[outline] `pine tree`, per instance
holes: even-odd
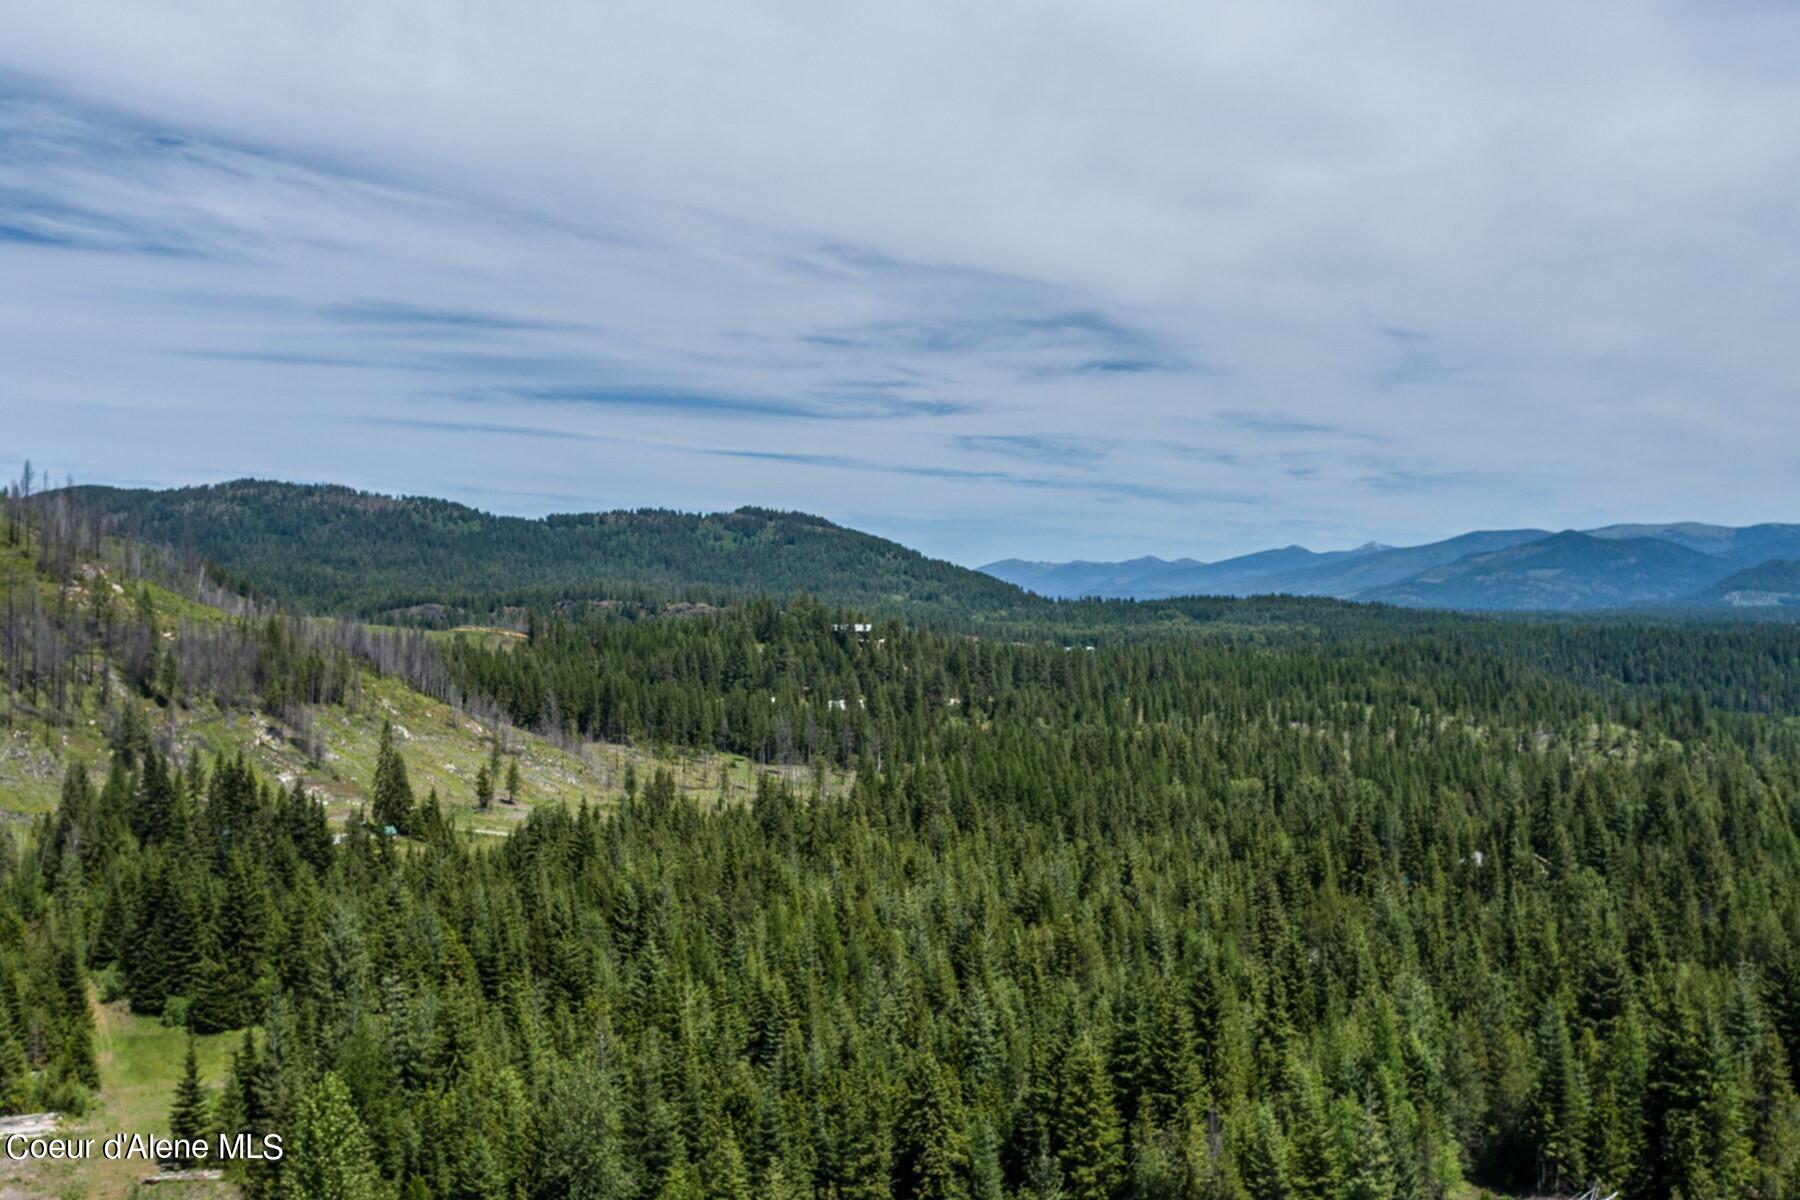
[[[1237,1159],[1240,1177],[1251,1200],[1285,1200],[1289,1193],[1287,1165],[1287,1150],[1273,1112],[1267,1104],[1259,1104],[1249,1115],[1249,1124]]]
[[[141,843],[148,844],[165,840],[171,837],[177,794],[164,757],[151,747],[146,753],[135,791],[131,816],[131,830]]]
[[[547,1194],[578,1200],[606,1200],[635,1194],[637,1185],[631,1162],[624,1152],[620,1116],[612,1080],[595,1064],[584,1064],[567,1068],[553,1081],[543,1109],[543,1125],[536,1157],[541,1164],[540,1182]]]
[[[839,1193],[843,1200],[890,1200],[893,1195],[894,1151],[892,1132],[882,1109],[879,1095],[867,1088],[853,1092],[846,1105],[842,1178]]]
[[[907,1091],[896,1133],[895,1162],[896,1196],[921,1200],[968,1200],[970,1157],[965,1115],[955,1079],[928,1051],[919,1054],[907,1081]]]
[[[750,1186],[749,1175],[738,1140],[729,1128],[721,1125],[710,1139],[711,1145],[701,1164],[700,1177],[705,1200],[752,1200],[753,1193]]]
[[[217,1125],[220,1132],[228,1136],[261,1132],[268,1115],[265,1111],[261,1088],[259,1055],[252,1030],[245,1029],[239,1047],[233,1051],[230,1068],[217,1108]]]
[[[61,1066],[71,1076],[90,1089],[97,1089],[100,1085],[99,1069],[94,1047],[95,1022],[88,994],[87,974],[83,969],[79,947],[73,940],[66,940],[57,952],[57,990],[60,1009]]]
[[[1659,1006],[1646,1084],[1646,1138],[1637,1191],[1647,1196],[1735,1194],[1750,1174],[1750,1149],[1742,1106],[1742,1083],[1702,980],[1684,970],[1677,975]]]
[[[1068,1196],[1073,1200],[1106,1200],[1120,1184],[1124,1171],[1122,1123],[1113,1100],[1112,1088],[1104,1060],[1091,1034],[1078,1036],[1066,1051],[1058,1073],[1055,1111],[1051,1119],[1051,1129]]]
[[[383,721],[371,791],[371,808],[373,820],[378,826],[391,827],[400,832],[408,832],[412,824],[414,800],[404,759],[395,745],[391,721]]]
[[[285,1142],[277,1193],[281,1200],[376,1200],[384,1194],[369,1138],[341,1079],[334,1073],[326,1073],[310,1091],[300,1105]]]
[[[1334,1200],[1341,1192],[1341,1166],[1322,1090],[1315,1079],[1308,1076],[1302,1082],[1296,1106],[1292,1132],[1289,1183],[1296,1200]]]
[[[210,1034],[238,1027],[245,1023],[240,1014],[245,999],[243,982],[229,973],[220,961],[216,951],[209,946],[199,959],[194,968],[191,999],[187,1012],[187,1027],[195,1033]]]
[[[693,1164],[684,1159],[672,1166],[654,1194],[654,1200],[709,1200],[707,1191],[701,1181],[699,1172]]]
[[[1000,1140],[988,1118],[977,1117],[971,1139],[970,1192],[971,1200],[1002,1200],[1004,1195],[1003,1174],[1000,1156]]]
[[[508,763],[506,778],[506,785],[507,802],[517,804],[520,799],[520,774],[517,760],[516,758]]]
[[[209,1133],[208,1105],[199,1076],[195,1040],[191,1032],[188,1037],[182,1078],[177,1086],[170,1115],[170,1136],[178,1146],[177,1164],[186,1169],[203,1161],[203,1156],[179,1153],[183,1143],[193,1146],[204,1142]]]
[[[477,770],[474,785],[476,803],[479,810],[485,812],[491,809],[495,796],[493,780],[487,765],[483,764]]]
[[[8,1114],[26,1111],[32,1103],[32,1083],[29,1064],[9,1004],[0,996],[0,1111]]]
[[[811,1196],[811,1189],[806,1185],[803,1172],[778,1158],[771,1162],[757,1194],[760,1200],[802,1200],[802,1196]]]
[[[1396,1194],[1396,1172],[1393,1149],[1387,1130],[1373,1107],[1345,1098],[1334,1105],[1333,1114],[1339,1140],[1340,1158],[1349,1165],[1345,1173],[1342,1196],[1347,1200],[1393,1200]]]
[[[1587,1089],[1579,1057],[1575,1053],[1560,1003],[1553,998],[1545,1003],[1535,1034],[1536,1082],[1531,1096],[1529,1123],[1538,1158],[1538,1189],[1560,1194],[1586,1179],[1585,1137],[1588,1121]]]

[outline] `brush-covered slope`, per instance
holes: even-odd
[[[1778,559],[1800,559],[1800,524],[1764,523],[1741,527],[1732,527],[1693,522],[1660,524],[1626,524],[1609,526],[1587,531],[1593,536],[1601,538],[1653,538],[1678,544],[1743,568]]]
[[[1381,547],[1369,553],[1327,561],[1285,574],[1272,582],[1289,594],[1355,598],[1370,590],[1405,580],[1420,573],[1470,555],[1505,549],[1549,536],[1546,531],[1533,529],[1475,531],[1429,544],[1407,547]]]
[[[1053,598],[1164,599],[1185,596],[1242,596],[1285,592],[1299,594],[1295,589],[1279,586],[1279,582],[1304,569],[1326,569],[1387,550],[1373,544],[1353,550],[1319,553],[1296,545],[1243,555],[1211,563],[1185,558],[1171,561],[1152,556],[1120,562],[1081,562],[1056,563],[1006,559],[980,567],[981,572]]]
[[[1675,543],[1649,538],[1600,538],[1572,530],[1493,552],[1473,554],[1392,585],[1362,593],[1362,598],[1416,607],[1518,610],[1581,610],[1671,604],[1689,597],[1719,577],[1720,560]]]
[[[398,675],[377,671],[367,657],[384,657],[376,639],[388,638],[390,658],[432,661],[448,636],[366,630],[345,640],[327,637],[329,623],[290,618],[239,617],[126,568],[130,549],[111,544],[100,557],[77,555],[60,578],[48,571],[41,545],[0,535],[0,585],[11,610],[0,622],[0,646],[12,649],[0,666],[0,824],[53,811],[72,764],[95,769],[121,746],[155,743],[175,762],[241,757],[266,778],[305,789],[339,825],[370,804],[380,732],[389,725],[419,799],[435,793],[445,814],[480,833],[506,833],[537,803],[609,802],[624,790],[627,769],[648,780],[659,767],[671,771],[677,791],[710,800],[749,799],[757,773],[741,756],[713,752],[670,759],[634,744],[588,745],[507,725],[477,696],[464,708],[427,694]],[[499,745],[495,805],[476,809],[477,774],[492,763]],[[488,641],[508,647],[523,640],[494,633]],[[344,653],[345,644],[363,646],[367,658]],[[455,636],[482,645],[481,633]],[[517,772],[518,793],[503,787]]]
[[[1782,559],[1769,561],[1735,573],[1707,589],[1699,598],[1701,603],[1738,608],[1800,607],[1800,560]]]
[[[689,597],[813,594],[830,603],[908,615],[952,616],[1019,605],[1026,597],[1006,583],[817,517],[752,508],[707,516],[656,509],[529,518],[499,517],[447,500],[373,495],[343,487],[243,480],[211,486],[163,490],[78,489],[81,499],[144,539],[190,549],[262,592],[316,611],[373,615],[421,606],[443,606],[475,613],[518,602],[649,594]]]

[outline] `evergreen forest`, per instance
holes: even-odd
[[[165,1134],[281,1134],[281,1160],[229,1163],[219,1184],[249,1197],[678,1200],[1428,1200],[1475,1195],[1800,1198],[1800,629],[1780,624],[1472,619],[1319,601],[1193,601],[1176,627],[1128,603],[1054,611],[1007,629],[807,596],[727,596],[674,610],[656,596],[574,607],[520,591],[522,637],[367,626],[261,600],[220,568],[129,540],[71,493],[35,502],[26,483],[6,503],[3,674],[8,735],[59,747],[92,725],[97,750],[63,754],[54,806],[0,824],[0,1108],[77,1114],[106,1098],[94,1016],[102,1004],[231,1047],[217,1079],[203,1079],[192,1048],[168,1062]],[[492,725],[566,746],[637,746],[659,764],[576,803],[533,803],[504,837],[474,836],[456,812],[469,799],[415,786],[406,737],[359,696],[374,677],[395,679]],[[245,711],[284,731],[340,711],[380,725],[379,749],[348,819],[236,751],[183,744],[170,713]],[[757,773],[753,798],[677,789],[676,764],[743,762]],[[411,582],[356,595],[348,578],[322,609],[372,613],[433,599]],[[496,743],[481,802],[520,791]]]

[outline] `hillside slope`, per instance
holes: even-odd
[[[1189,558],[1166,560],[1151,556],[1115,563],[1082,561],[1055,563],[1008,559],[981,566],[979,571],[1052,598],[1163,599],[1185,596],[1240,596],[1281,593],[1306,594],[1278,583],[1302,570],[1334,568],[1342,563],[1376,555],[1389,548],[1371,545],[1352,550],[1320,553],[1295,545],[1208,563]]]
[[[1600,538],[1652,538],[1681,545],[1741,567],[1749,567],[1774,559],[1800,558],[1800,524],[1764,523],[1742,527],[1731,527],[1692,522],[1663,524],[1632,524],[1614,525],[1586,531],[1592,536]]]
[[[1789,559],[1769,561],[1733,574],[1708,588],[1698,598],[1701,603],[1737,608],[1800,607],[1800,561]]]
[[[1188,558],[1170,561],[1151,556],[1122,562],[1037,562],[1009,559],[987,564],[980,571],[1045,596],[1061,598],[1160,599],[1192,595],[1239,596],[1281,594],[1351,599],[1368,590],[1397,582],[1473,553],[1500,549],[1549,536],[1541,529],[1478,531],[1420,546],[1396,547],[1371,544],[1344,551],[1318,552],[1294,545],[1207,563]]]
[[[529,518],[499,517],[453,502],[428,498],[379,496],[337,486],[242,480],[218,485],[159,491],[85,487],[76,490],[83,503],[101,509],[116,526],[154,542],[192,550],[265,593],[319,612],[370,616],[427,605],[480,613],[525,601],[584,600],[653,594],[687,599],[810,593],[830,603],[908,615],[949,615],[1023,605],[1029,598],[1006,583],[816,517],[751,508],[707,516],[656,509]]]
[[[1415,607],[1538,610],[1578,610],[1665,604],[1682,601],[1718,578],[1721,563],[1712,557],[1670,542],[1647,538],[1598,538],[1572,530],[1493,552],[1473,554],[1392,585],[1361,593],[1362,598]]]
[[[708,802],[748,799],[760,769],[738,756],[707,751],[668,757],[628,744],[582,744],[545,736],[465,711],[307,637],[305,630],[320,623],[288,622],[279,636],[267,622],[247,623],[125,570],[116,559],[79,562],[67,586],[45,577],[39,552],[0,540],[0,582],[20,622],[37,628],[33,652],[18,651],[18,673],[30,686],[11,690],[0,672],[0,825],[53,811],[69,766],[103,764],[113,748],[134,739],[159,745],[176,762],[238,757],[285,788],[297,784],[324,805],[334,824],[342,825],[369,804],[380,732],[389,722],[419,798],[435,792],[446,815],[477,832],[506,833],[537,804],[609,803],[624,791],[629,772],[647,779],[659,768],[670,771],[677,791]],[[271,706],[278,673],[331,674],[344,681],[330,697]],[[474,796],[477,773],[492,761],[499,740],[501,780],[516,767],[520,791],[481,811]],[[52,684],[51,663],[61,663],[62,684]],[[286,644],[286,653],[271,656],[269,639]],[[149,664],[136,663],[134,646],[147,649]],[[299,671],[271,659],[302,660]]]
[[[1283,575],[1272,582],[1282,590],[1293,594],[1356,598],[1371,590],[1407,579],[1415,575],[1470,555],[1505,549],[1549,536],[1547,531],[1532,529],[1476,531],[1429,544],[1407,547],[1387,547],[1348,559],[1325,562]]]

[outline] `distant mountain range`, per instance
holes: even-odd
[[[1211,563],[1150,557],[1115,563],[1001,561],[973,571],[811,515],[754,508],[711,514],[645,510],[556,515],[535,519],[496,516],[443,499],[376,495],[336,486],[241,480],[212,486],[154,490],[83,487],[69,493],[122,532],[198,554],[232,582],[316,612],[356,614],[423,624],[447,623],[518,605],[582,605],[606,599],[707,600],[810,594],[833,604],[934,622],[1040,622],[1072,619],[1061,599],[1145,600],[1278,594],[1461,610],[1587,610],[1643,607],[1800,609],[1800,524],[1766,524],[1737,528],[1701,524],[1627,525],[1557,533],[1536,529],[1477,531],[1417,547],[1366,546],[1324,553],[1293,545]],[[1108,618],[1153,620],[1154,613],[1114,610]]]
[[[1317,552],[1294,545],[1214,562],[1148,557],[1113,563],[998,561],[979,570],[1042,595],[1057,598],[1159,599],[1183,595],[1293,594],[1446,609],[1559,611],[1652,607],[1759,607],[1800,605],[1800,524],[1762,524],[1744,527],[1675,523],[1614,525],[1592,530],[1555,532],[1537,529],[1478,531],[1419,546],[1391,547],[1372,543],[1352,550]]]

